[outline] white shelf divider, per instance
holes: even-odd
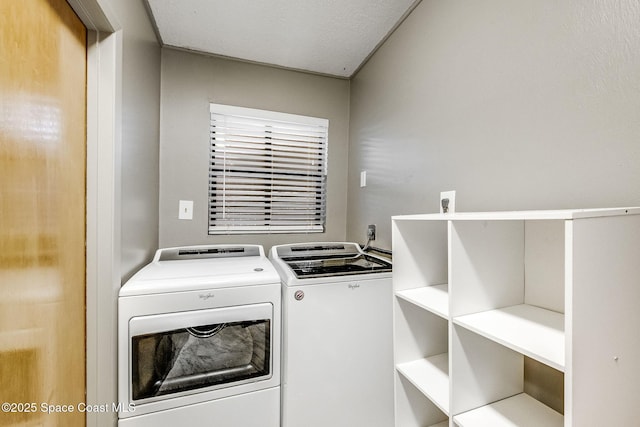
[[[509,307],[456,317],[452,320],[457,324],[524,355],[530,357],[564,373],[565,362],[564,314],[524,304]]]
[[[562,427],[564,423],[564,416],[524,393],[521,393],[511,397],[458,415],[454,417],[455,423],[460,427]]]
[[[396,292],[397,297],[401,298],[407,301],[431,312],[443,318],[448,319],[449,315],[449,302],[448,287],[447,283],[442,285],[437,285],[421,287],[412,289],[408,289]]]
[[[449,416],[449,369],[448,352],[423,359],[421,359],[396,365],[397,370],[440,409],[440,410]]]

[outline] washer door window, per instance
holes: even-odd
[[[273,307],[270,303],[139,317],[132,318],[129,323],[131,351],[130,360],[130,396],[133,401],[159,400],[164,398],[206,390],[228,387],[271,377],[271,331]]]

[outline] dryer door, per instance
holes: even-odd
[[[208,390],[230,387],[272,377],[271,357],[272,349],[271,343],[273,307],[270,303],[250,305],[136,317],[132,318],[129,323],[130,356],[129,393],[130,402],[141,403]]]

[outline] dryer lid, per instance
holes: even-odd
[[[265,256],[262,247],[253,245],[244,246],[247,250],[239,251],[243,246],[215,245],[211,246],[203,246],[161,249],[157,251],[154,261],[144,267],[133,276],[120,290],[120,296],[142,295],[243,286],[250,286],[279,283],[280,279],[273,266]]]
[[[264,256],[264,252],[262,246],[256,245],[203,245],[199,246],[176,247],[159,249],[156,253],[154,258],[154,262],[159,261],[175,261],[182,260],[205,259],[232,258],[237,257],[260,256]]]

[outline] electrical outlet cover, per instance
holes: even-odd
[[[440,209],[440,213],[454,213],[455,211],[455,198],[456,190],[440,192],[440,204],[439,202]],[[444,200],[448,200],[448,203],[443,203]],[[445,212],[445,204],[447,208]]]
[[[369,224],[367,228],[367,239],[370,240],[375,240],[376,238],[376,225],[374,224]]]

